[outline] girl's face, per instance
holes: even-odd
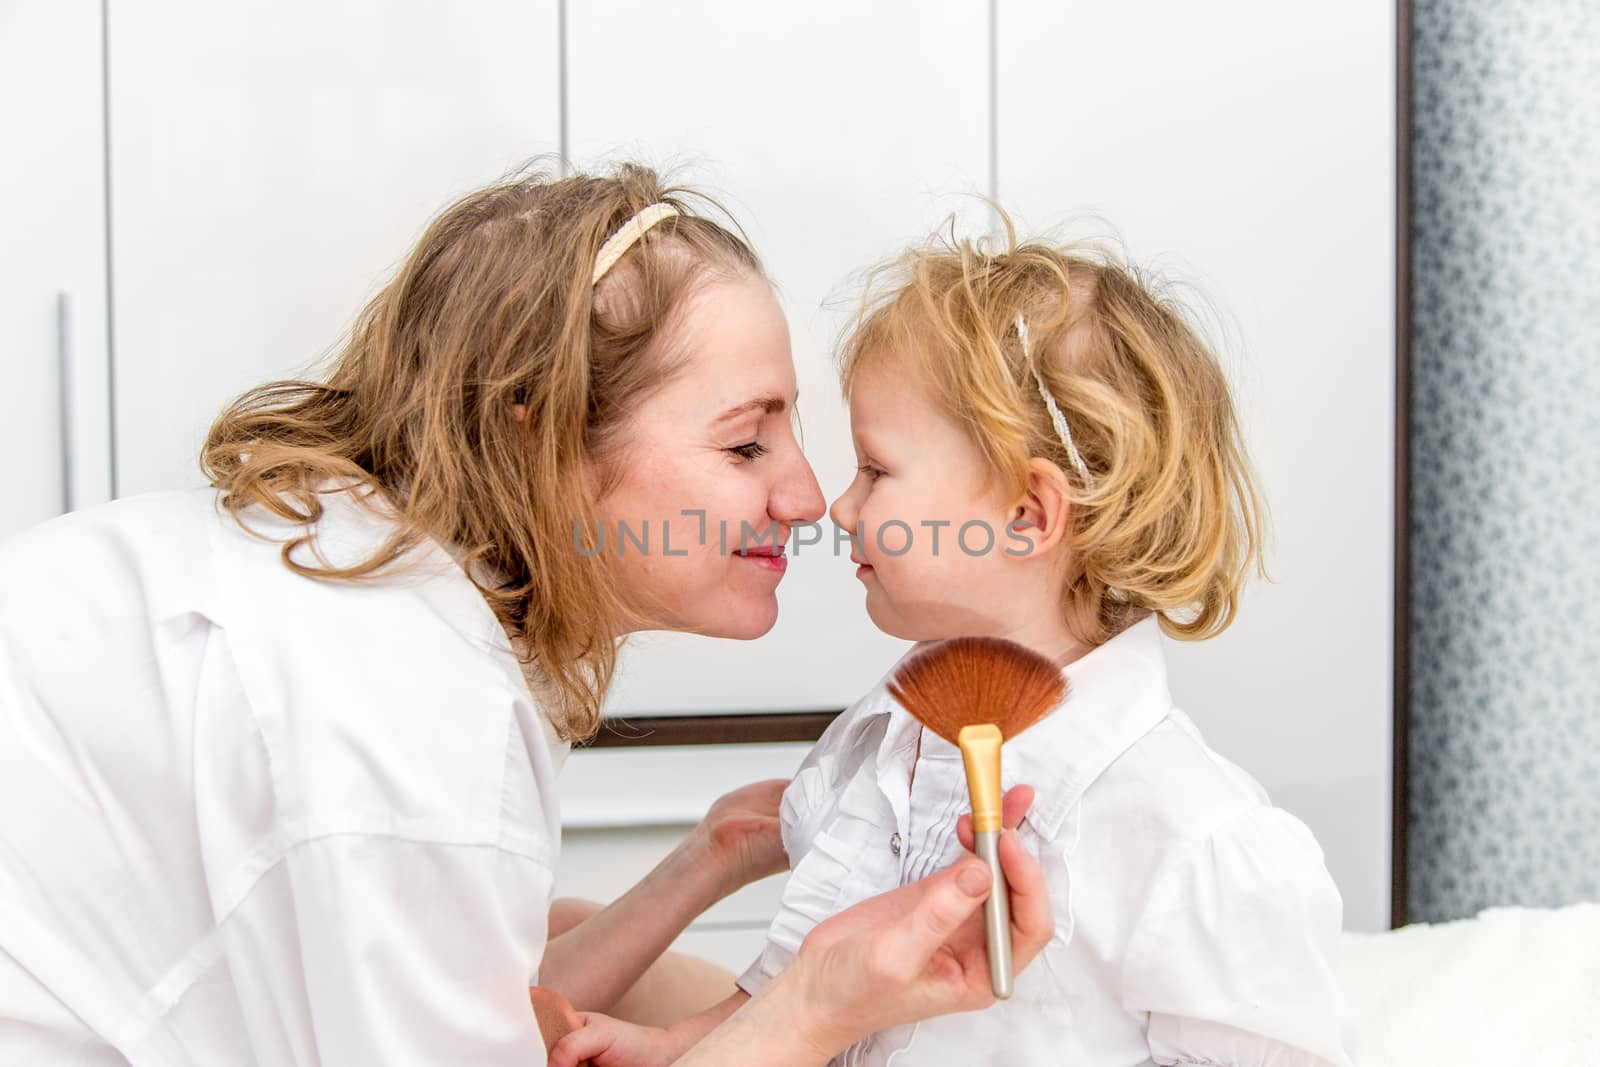
[[[793,422],[797,391],[786,321],[768,285],[757,278],[714,280],[699,286],[682,310],[674,342],[689,354],[686,367],[642,404],[614,460],[618,481],[597,508],[605,536],[604,557],[618,574],[633,629],[667,629],[748,640],[769,631],[777,617],[776,589],[788,564],[782,550],[793,525],[819,520],[824,506],[820,488],[794,436]],[[587,548],[594,547],[594,531],[587,531]]]
[[[1017,566],[1029,532],[1008,530],[1008,523],[1024,515],[997,483],[985,489],[987,464],[981,452],[923,388],[891,357],[861,371],[850,398],[852,433],[859,466],[856,478],[830,508],[833,521],[857,538],[851,557],[865,586],[867,609],[877,627],[897,637],[918,641],[965,635],[1006,634],[1016,627],[1008,615],[1039,599],[1039,589],[1027,590],[1020,583],[1028,577],[1037,585],[1039,569]]]

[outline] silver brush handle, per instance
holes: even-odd
[[[991,890],[984,906],[989,965],[992,991],[997,999],[1008,999],[1012,994],[1012,949],[1010,931],[1011,925],[1008,890],[1002,871],[998,854],[999,831],[988,831],[975,834],[976,854],[988,864],[991,874]]]

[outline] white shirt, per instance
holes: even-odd
[[[1272,806],[1256,781],[1209,749],[1169,694],[1158,625],[1152,617],[1065,667],[1070,688],[1063,706],[1003,747],[1003,783],[1033,785],[1038,795],[1018,834],[1042,866],[1057,929],[1040,956],[1017,978],[1013,997],[979,1013],[941,1017],[871,1035],[834,1059],[842,1065],[1087,1065],[1191,1064],[1287,1067],[1349,1065],[1342,1035],[1342,1000],[1334,969],[1343,905],[1312,834],[1294,817]],[[916,880],[952,863],[961,853],[954,825],[970,804],[958,749],[921,727],[886,691],[892,673],[833,723],[804,761],[782,800],[782,831],[793,869],[762,955],[738,981],[751,994],[787,966],[814,925],[858,901]]]
[[[533,702],[493,612],[454,562],[432,542],[417,549],[404,576],[352,585],[300,578],[281,563],[278,545],[243,533],[209,490],[138,497],[54,521],[0,546],[0,1064],[71,1065],[542,1065],[543,1048],[526,995],[541,960],[560,840],[556,777],[565,750]],[[380,543],[387,528],[345,496],[327,497],[320,544],[328,558],[349,563]],[[272,533],[291,529],[262,514],[255,525]]]

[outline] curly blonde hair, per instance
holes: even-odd
[[[710,276],[765,275],[744,237],[691,209],[710,199],[682,186],[668,186],[649,168],[627,163],[608,176],[523,174],[466,195],[436,217],[400,268],[360,315],[325,380],[274,382],[252,390],[231,404],[210,427],[201,466],[236,519],[255,505],[306,528],[281,551],[288,568],[319,580],[357,580],[377,576],[426,537],[455,550],[508,634],[531,681],[554,693],[553,721],[565,737],[584,739],[596,731],[626,612],[604,561],[573,550],[573,530],[595,528],[595,505],[614,481],[613,457],[632,413],[683,366],[686,356],[672,341],[672,322],[694,285]],[[313,540],[322,492],[369,487],[397,518],[390,539],[369,558],[349,567],[309,567],[293,553]],[[597,287],[590,281],[599,248],[626,219],[657,201],[680,209],[635,243]],[[478,573],[495,575],[494,585],[481,584]]]
[[[1071,564],[1061,595],[1064,621],[1082,641],[1099,644],[1154,612],[1168,635],[1193,641],[1217,635],[1232,622],[1251,565],[1262,575],[1263,503],[1245,450],[1224,370],[1177,303],[1159,294],[1112,251],[1094,246],[1018,243],[1012,220],[1003,213],[1005,249],[995,255],[969,240],[941,235],[871,273],[864,301],[839,351],[840,378],[847,398],[864,369],[888,359],[910,364],[982,453],[994,478],[1019,495],[1026,488],[1029,459],[1042,456],[1059,466],[1071,487],[1071,519],[1066,541]],[[1055,427],[1034,375],[1038,373],[1059,408],[1090,477],[1083,478]],[[1019,315],[1027,325],[1031,366],[1016,326]]]

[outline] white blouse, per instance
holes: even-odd
[[[1189,1064],[1274,1067],[1349,1066],[1334,966],[1343,905],[1316,842],[1302,822],[1272,806],[1257,782],[1209,749],[1169,695],[1158,624],[1152,617],[1064,668],[1071,687],[1062,707],[1003,747],[1003,784],[1029,783],[1038,793],[1018,836],[1042,864],[1057,929],[1041,955],[1017,978],[1013,997],[980,1013],[942,1017],[873,1034],[834,1059],[839,1065],[1093,1065]],[[955,821],[970,806],[958,749],[919,726],[886,692],[891,674],[834,722],[804,761],[782,801],[782,830],[793,868],[763,954],[738,981],[752,995],[787,965],[813,926],[856,902],[923,877],[959,858]]]
[[[0,545],[0,1064],[105,1065],[473,1064],[529,1067],[545,1060],[525,988],[537,980],[560,841],[556,777],[565,749],[534,704],[494,614],[449,555],[429,542],[415,552],[405,576],[351,585],[300,578],[279,561],[280,545],[243,533],[209,490],[138,497],[59,519]],[[320,531],[326,556],[349,563],[380,543],[387,528],[344,496],[329,497]],[[287,534],[288,526],[261,515],[260,529]]]

